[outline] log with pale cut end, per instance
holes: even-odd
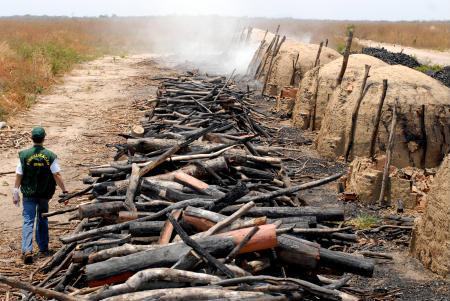
[[[144,136],[145,129],[140,125],[134,125],[131,130],[131,134],[133,137],[140,138]]]

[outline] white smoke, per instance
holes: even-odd
[[[253,55],[258,46],[258,42],[253,39],[246,41],[247,35],[247,30],[243,31],[247,27],[243,24],[242,19],[235,18],[208,16],[197,17],[189,16],[176,16],[172,17],[167,17],[157,18],[151,21],[145,31],[151,51],[157,54],[164,55],[168,61],[175,65],[201,69],[201,71],[220,74],[229,74],[236,68],[236,74],[244,74]]]

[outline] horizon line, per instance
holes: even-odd
[[[380,19],[328,19],[300,18],[285,16],[270,17],[264,16],[235,16],[229,15],[207,14],[166,14],[144,15],[125,15],[109,14],[91,15],[79,16],[71,15],[73,16],[65,15],[45,15],[20,14],[18,15],[0,15],[0,18],[58,18],[81,19],[108,19],[143,18],[166,17],[214,17],[225,18],[248,19],[258,19],[279,20],[288,19],[302,21],[320,21],[343,22],[437,22],[450,23],[450,19],[400,19],[396,20]]]

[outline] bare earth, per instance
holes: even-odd
[[[29,109],[9,120],[8,124],[11,128],[11,135],[19,133],[27,143],[16,147],[4,147],[8,142],[8,135],[0,137],[0,173],[14,171],[18,160],[17,156],[18,150],[29,146],[30,142],[26,135],[33,126],[40,125],[47,130],[46,146],[58,155],[67,187],[70,192],[82,186],[81,179],[86,176],[88,167],[109,162],[114,153],[114,149],[105,147],[106,143],[121,142],[121,138],[115,134],[127,132],[129,125],[137,124],[143,113],[133,107],[133,101],[155,96],[156,84],[149,79],[165,71],[159,68],[149,55],[140,55],[123,58],[105,57],[79,66],[72,72],[63,78],[61,83],[55,86],[49,94],[39,97],[36,104]],[[9,263],[18,263],[20,251],[21,227],[21,208],[17,208],[12,204],[11,191],[14,181],[14,174],[0,176],[0,241],[0,267],[10,267],[12,275],[20,271],[13,269]],[[61,206],[53,199],[50,207]],[[58,238],[53,235],[51,245]],[[49,219],[54,221],[59,218]]]
[[[394,52],[401,52],[403,49],[403,53],[413,56],[422,64],[431,65],[437,65],[446,66],[450,65],[450,50],[443,51],[439,51],[428,49],[423,49],[408,47],[400,45],[384,43],[369,40],[365,40],[357,39],[357,42],[362,45],[368,47],[374,47],[381,48],[383,47],[389,51]]]

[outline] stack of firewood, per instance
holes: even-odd
[[[89,202],[48,213],[47,216],[68,212],[81,221],[73,232],[60,238],[64,245],[41,269],[49,276],[35,286],[20,283],[33,293],[60,300],[295,300],[320,298],[328,300],[358,300],[343,289],[350,278],[346,276],[340,279],[326,277],[322,274],[342,275],[346,272],[371,277],[374,266],[372,261],[359,256],[330,250],[331,246],[352,244],[358,239],[350,227],[343,227],[344,213],[340,208],[303,206],[295,194],[299,191],[326,184],[339,178],[343,174],[335,174],[309,182],[293,183],[286,172],[289,159],[280,156],[284,147],[269,144],[273,132],[261,122],[265,114],[256,110],[250,89],[238,90],[230,78],[203,76],[189,74],[175,78],[163,78],[156,98],[148,101],[151,106],[141,127],[135,126],[124,144],[114,145],[117,149],[116,162],[90,169],[90,176],[84,180],[89,186],[84,190],[66,197],[61,202],[80,195],[89,195]]]

